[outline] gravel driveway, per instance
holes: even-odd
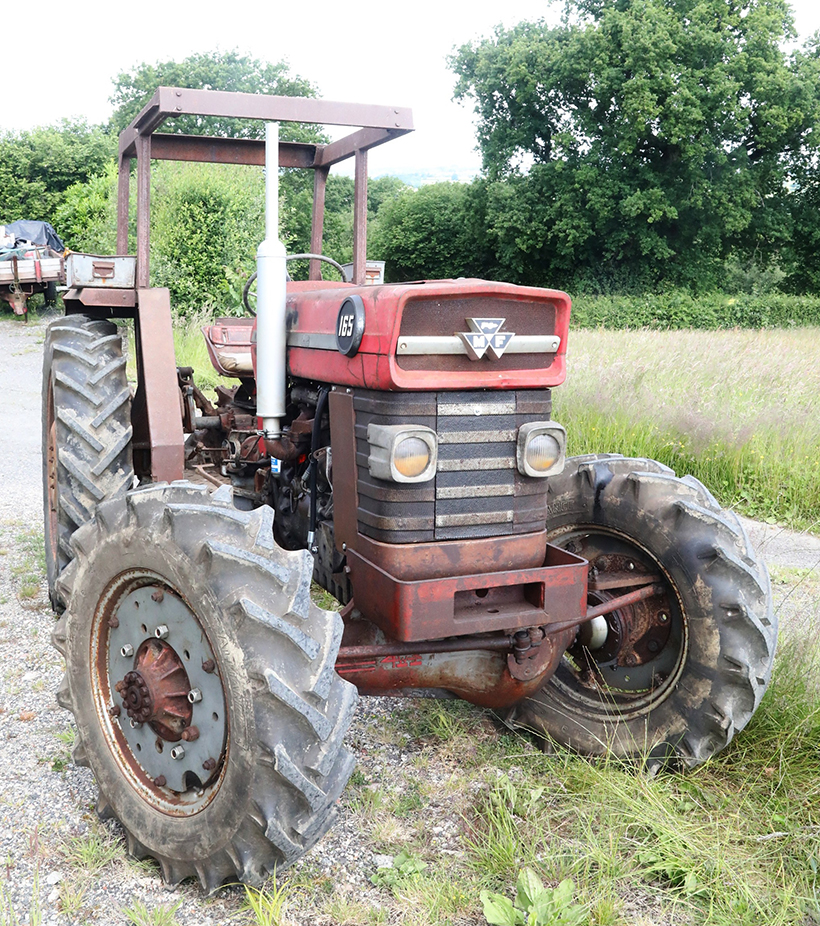
[[[90,771],[72,766],[69,758],[72,729],[69,716],[53,699],[62,674],[61,659],[48,643],[53,621],[43,588],[26,577],[41,575],[42,521],[40,444],[40,376],[45,323],[36,320],[25,325],[14,319],[0,318],[0,393],[3,397],[4,451],[0,456],[0,769],[0,923],[58,926],[69,923],[120,924],[131,922],[126,912],[143,903],[150,911],[180,905],[175,914],[178,924],[224,923],[242,910],[243,892],[233,887],[206,901],[193,884],[169,892],[163,888],[154,867],[126,861],[115,824],[99,825],[93,812],[95,789]],[[774,570],[775,588],[786,612],[799,600],[806,576],[820,564],[820,539],[746,522]],[[357,829],[345,819],[302,863],[325,873],[358,897],[370,889],[368,877],[381,862]],[[401,708],[375,698],[361,708],[350,735],[365,774],[388,775],[406,759],[400,739],[385,750],[384,723]]]

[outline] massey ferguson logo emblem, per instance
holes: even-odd
[[[515,334],[511,332],[500,332],[501,328],[505,322],[505,318],[467,318],[466,321],[471,330],[470,332],[456,332],[457,336],[463,341],[470,359],[477,360],[481,359],[488,350],[496,359],[500,359]]]

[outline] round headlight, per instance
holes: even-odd
[[[542,433],[535,436],[528,443],[525,450],[525,457],[527,465],[536,472],[544,472],[550,469],[557,461],[561,453],[561,447],[557,439],[551,434]]]
[[[408,437],[398,442],[394,448],[393,461],[396,470],[405,477],[412,478],[421,475],[430,463],[430,448],[425,441],[417,437]]]

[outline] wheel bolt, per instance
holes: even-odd
[[[189,691],[187,698],[190,704],[199,703],[202,699],[202,691],[198,688],[194,688]]]
[[[169,635],[169,630],[167,625],[162,624],[156,627],[155,634],[155,638],[162,640],[166,639]]]
[[[158,603],[163,601],[164,597],[164,593],[161,589],[157,589],[152,593],[151,597],[153,601]]]
[[[114,615],[109,618],[108,622],[108,626],[113,629],[116,629],[119,625],[119,619]]]
[[[120,716],[121,712],[121,707],[115,704],[108,708],[108,713],[112,718],[116,718]]]
[[[197,740],[200,736],[200,732],[196,726],[192,726],[187,728],[182,732],[181,736],[183,740],[190,742]]]
[[[156,787],[164,787],[167,783],[165,775],[160,775],[155,778],[153,782]]]
[[[630,571],[634,571],[635,567],[635,564],[631,561],[630,560],[627,564],[627,570]]]
[[[176,760],[181,760],[185,755],[185,750],[182,745],[178,745],[171,749],[171,757]]]
[[[126,644],[120,649],[121,656],[127,658],[133,656],[134,652],[133,646],[130,644]]]
[[[202,662],[202,667],[203,671],[209,674],[213,673],[215,670],[215,663],[213,659],[208,659]]]
[[[659,651],[660,645],[658,641],[654,640],[651,640],[647,643],[647,647],[650,652],[655,653]]]
[[[212,771],[216,766],[216,760],[212,758],[208,758],[202,765],[203,769],[207,771]]]
[[[662,612],[658,616],[660,623],[664,623],[668,622],[669,618],[667,614]]]
[[[131,729],[137,729],[141,728],[142,724],[142,722],[132,719],[129,721]]]
[[[637,660],[634,654],[627,654],[624,660],[626,666],[634,667],[637,663]]]

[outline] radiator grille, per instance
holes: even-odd
[[[529,421],[550,419],[551,397],[549,390],[523,390],[498,392],[384,393],[358,391],[355,395],[359,532],[383,542],[400,543],[501,536],[542,530],[546,515],[546,480],[526,477],[518,472],[515,459],[518,427]],[[367,426],[372,422],[385,425],[406,424],[423,425],[437,431],[439,441],[438,468],[434,479],[420,486],[402,485],[371,478],[368,467]]]

